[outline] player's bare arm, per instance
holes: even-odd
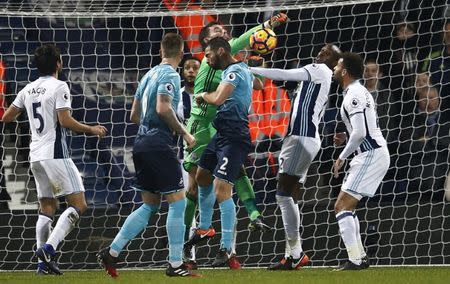
[[[22,111],[22,109],[18,108],[13,105],[11,105],[6,111],[3,116],[2,119],[3,122],[5,123],[9,123],[15,120],[17,117]]]
[[[235,88],[236,87],[231,84],[227,83],[220,83],[216,91],[209,93],[205,93],[207,92],[200,94],[196,99],[198,104],[202,100],[210,104],[218,106],[223,104],[225,101],[232,93]]]
[[[264,84],[263,80],[265,79],[259,78],[255,78],[253,81],[253,89],[256,90],[263,90],[264,88]]]
[[[75,120],[72,116],[69,109],[64,109],[66,110],[61,110],[57,112],[58,118],[58,120],[62,127],[66,128],[78,133],[85,133],[100,136],[98,137],[103,137],[107,134],[107,130],[104,126],[98,125],[94,126],[90,126],[85,124],[83,124]]]
[[[133,102],[130,116],[130,120],[134,123],[138,125],[140,124],[140,117],[141,113],[140,106],[140,100],[136,99]]]
[[[157,97],[156,112],[175,134],[181,135],[187,144],[188,148],[192,148],[196,143],[195,139],[184,127],[179,121],[172,107],[172,97],[165,95],[158,95]]]

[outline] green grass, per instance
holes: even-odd
[[[0,272],[0,283],[4,284],[9,283],[46,284],[56,283],[61,284],[86,284],[93,283],[97,284],[108,283],[120,284],[169,283],[224,283],[235,284],[240,283],[251,284],[274,283],[279,284],[283,283],[302,284],[306,283],[310,284],[317,283],[331,284],[338,283],[348,284],[353,283],[361,283],[365,284],[372,283],[380,284],[395,283],[450,283],[450,267],[394,267],[392,268],[372,268],[362,271],[340,272],[336,272],[331,269],[317,269],[305,268],[299,271],[274,272],[260,269],[246,269],[238,271],[224,270],[199,270],[203,278],[169,278],[164,275],[164,271],[160,270],[145,271],[135,270],[130,270],[120,271],[120,276],[116,279],[111,279],[102,271],[97,270],[83,271],[66,271],[63,276],[43,276],[39,277],[35,276],[34,272]]]

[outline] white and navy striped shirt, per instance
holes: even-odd
[[[290,118],[287,135],[293,135],[317,138],[319,138],[318,125],[324,113],[328,101],[333,72],[329,69],[327,65],[322,63],[321,64],[313,63],[301,68],[308,72],[310,80],[302,81],[296,91],[296,95],[292,103]]]
[[[15,107],[26,110],[28,117],[31,131],[30,160],[32,162],[51,159],[69,158],[69,153],[66,141],[67,130],[60,125],[58,120],[57,111],[60,110],[71,109],[71,101],[69,88],[65,82],[59,80],[52,76],[44,76],[30,83],[19,92],[13,103]]]
[[[356,150],[359,154],[360,153],[386,146],[386,142],[378,125],[378,119],[375,102],[371,94],[359,81],[355,80],[344,91],[344,99],[341,108],[341,116],[346,126],[348,132],[351,138],[354,127],[351,122],[351,118],[355,115],[359,114],[359,115],[363,121],[356,120],[362,126],[360,127],[362,132],[361,138],[363,137],[360,144],[356,145],[350,145],[353,143],[348,143],[341,154],[339,158],[345,158]],[[350,138],[348,142],[353,141]]]

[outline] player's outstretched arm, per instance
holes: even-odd
[[[265,77],[273,80],[282,81],[310,81],[310,76],[307,70],[303,68],[298,68],[285,70],[285,69],[270,68],[252,67],[248,67],[253,74]]]
[[[273,16],[268,20],[266,21],[261,25],[256,26],[246,32],[237,38],[230,41],[231,51],[232,55],[234,55],[240,51],[248,47],[250,38],[253,33],[262,27],[264,28],[268,28],[272,29],[280,25],[287,23],[289,19],[286,14],[282,13],[280,13]]]
[[[13,105],[11,105],[6,111],[1,119],[3,123],[9,123],[15,120],[17,117],[22,111],[22,109],[18,108]]]
[[[156,111],[159,116],[168,126],[176,135],[181,135],[187,144],[188,148],[192,148],[196,143],[195,139],[184,127],[179,121],[172,107],[172,99],[170,96],[163,94],[158,94],[157,96]]]
[[[94,135],[96,135],[100,137],[104,137],[107,133],[107,129],[103,126],[99,125],[94,126],[90,126],[85,124],[83,124],[75,120],[71,115],[70,110],[66,109],[65,110],[61,110],[57,112],[59,122],[62,127],[66,128],[78,133],[84,133]]]
[[[221,82],[215,92],[207,93],[206,92],[202,93],[196,97],[197,103],[201,103],[203,101],[202,100],[209,104],[215,105],[218,106],[222,105],[225,101],[231,94],[234,90],[235,86],[229,83]]]

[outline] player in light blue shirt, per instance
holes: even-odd
[[[250,149],[251,143],[247,116],[250,107],[253,84],[258,89],[263,89],[263,83],[251,74],[246,64],[235,60],[231,54],[231,47],[225,39],[219,37],[211,40],[205,51],[206,61],[212,68],[224,70],[221,83],[213,93],[201,93],[196,98],[197,103],[206,103],[218,106],[217,114],[212,125],[217,129],[217,133],[208,144],[200,160],[196,178],[199,185],[200,229],[208,229],[211,223],[213,210],[216,197],[220,207],[222,232],[221,247],[212,265],[215,267],[228,265],[229,260],[232,256],[232,248],[234,241],[234,232],[236,220],[235,205],[231,196],[234,182],[237,178]]]
[[[175,113],[179,101],[180,78],[176,70],[183,56],[183,40],[178,34],[168,33],[163,38],[161,44],[161,63],[146,74],[142,80],[136,93],[131,112],[131,121],[139,125],[139,130],[133,148],[133,158],[136,174],[133,187],[142,193],[143,205],[129,215],[110,246],[100,251],[97,256],[100,263],[112,277],[117,277],[116,265],[119,254],[130,240],[134,239],[140,232],[146,228],[151,217],[159,211],[162,194],[169,203],[169,209],[166,224],[169,243],[169,264],[166,271],[167,276],[197,276],[189,271],[182,261],[182,251],[185,231],[184,216],[186,202],[180,162],[177,156],[177,148],[173,133],[183,136],[188,147],[192,147],[195,143],[194,137],[188,133],[184,127],[178,120]]]

